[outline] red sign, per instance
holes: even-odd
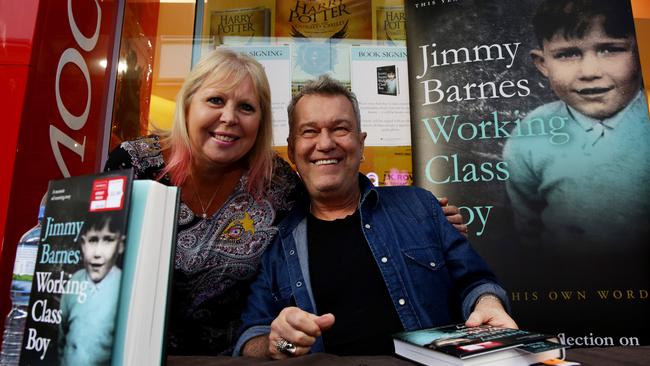
[[[120,176],[107,179],[98,179],[94,181],[92,187],[89,212],[111,211],[123,210],[124,204],[126,180],[126,176]]]
[[[40,2],[33,44],[33,49],[22,118],[19,134],[5,232],[0,285],[2,300],[6,296],[16,245],[21,234],[36,223],[39,203],[46,190],[48,180],[98,171],[104,142],[107,101],[113,97],[109,92],[118,8],[118,0],[57,0]],[[10,268],[6,274],[4,268]]]

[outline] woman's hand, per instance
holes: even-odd
[[[468,230],[467,225],[463,224],[463,218],[458,207],[453,205],[448,205],[449,201],[447,197],[442,197],[438,199],[446,218],[462,235],[467,236]]]

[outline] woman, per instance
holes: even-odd
[[[169,352],[173,354],[216,354],[227,352],[235,340],[240,314],[248,289],[248,281],[256,272],[259,258],[275,233],[276,212],[290,208],[290,194],[297,182],[296,176],[282,159],[274,157],[272,150],[270,88],[262,66],[251,58],[229,51],[219,49],[200,61],[189,74],[177,97],[177,107],[171,133],[155,135],[124,143],[110,154],[105,170],[133,167],[138,179],[158,179],[163,183],[182,187],[171,311]]]
[[[105,170],[133,167],[138,179],[157,179],[164,183],[182,187],[171,309],[169,354],[228,354],[236,339],[240,313],[244,305],[250,280],[256,272],[261,255],[277,231],[274,225],[291,206],[293,192],[298,182],[297,176],[284,161],[272,152],[270,88],[263,67],[250,57],[222,49],[217,49],[199,62],[189,74],[177,97],[177,107],[171,132],[154,135],[123,143],[109,155]],[[462,220],[455,207],[449,207],[448,220],[458,223]]]

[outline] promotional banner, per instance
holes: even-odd
[[[638,55],[634,25],[629,1],[459,0],[453,1],[406,1],[408,58],[415,183],[460,206],[469,226],[469,239],[494,270],[510,293],[513,316],[522,328],[558,334],[563,343],[575,346],[628,346],[650,342],[649,288],[650,280],[649,220],[650,212],[650,123]]]
[[[367,134],[364,150],[365,159],[362,166],[368,177],[377,185],[412,185],[411,146],[407,60],[405,47],[387,46],[358,46],[350,47],[350,63],[351,89],[358,98],[361,117],[361,127]]]
[[[66,179],[51,181],[48,187],[43,221],[32,283],[20,357],[20,366],[42,365],[110,365],[119,297],[122,278],[123,260],[133,177],[130,170],[118,171],[98,175],[87,175]]]

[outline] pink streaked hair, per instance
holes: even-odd
[[[182,87],[177,96],[175,113],[171,132],[161,133],[163,149],[169,150],[168,158],[165,167],[161,173],[161,177],[168,174],[172,183],[177,186],[181,186],[189,176],[193,157],[187,126],[188,122],[186,118],[192,98],[201,85],[206,81],[218,83],[226,91],[230,91],[247,78],[251,79],[256,93],[259,98],[261,110],[261,119],[256,140],[251,150],[244,158],[248,171],[248,183],[245,190],[256,196],[263,195],[271,181],[273,165],[272,136],[272,116],[270,87],[263,67],[251,57],[218,47],[198,62],[186,78]]]

